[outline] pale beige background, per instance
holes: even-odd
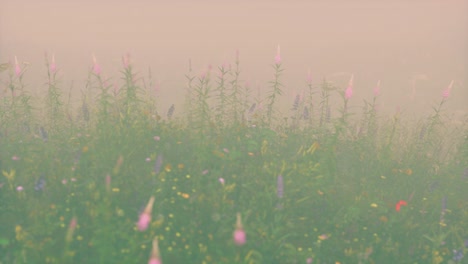
[[[145,76],[151,66],[154,78],[160,82],[161,110],[165,111],[172,102],[180,105],[185,82],[184,75],[187,71],[188,59],[192,59],[194,71],[199,74],[210,64],[215,67],[224,62],[233,62],[236,49],[240,52],[242,79],[255,88],[266,90],[273,74],[272,69],[276,48],[279,43],[285,68],[284,77],[285,91],[284,102],[291,103],[295,92],[305,88],[305,81],[309,68],[316,84],[326,76],[344,89],[351,72],[355,75],[355,93],[351,105],[362,107],[362,99],[371,99],[373,87],[381,79],[383,109],[392,112],[399,106],[409,114],[431,112],[430,107],[440,100],[442,91],[451,81],[455,81],[449,108],[454,111],[468,111],[468,0],[388,0],[269,1],[213,1],[199,0],[147,1],[33,0],[0,0],[0,63],[12,61],[16,55],[19,60],[32,63],[25,81],[36,95],[43,91],[46,73],[44,65],[44,52],[54,53],[62,81],[62,87],[68,91],[73,80],[76,95],[82,87],[92,64],[91,53],[95,54],[102,67],[104,75],[118,81],[122,55],[130,51],[135,68]],[[412,101],[410,97],[415,84],[417,98]],[[0,78],[5,82],[5,73]]]

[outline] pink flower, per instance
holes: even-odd
[[[209,170],[206,169],[202,171],[202,175],[204,175],[208,174]]]
[[[21,74],[21,69],[18,62],[16,55],[15,58],[15,73],[18,78]]]
[[[225,183],[225,182],[224,178],[219,178],[218,180],[223,186]]]
[[[12,158],[13,161],[17,161],[21,159],[17,156],[15,154]]]
[[[454,80],[452,80],[448,87],[443,91],[442,97],[445,99],[447,99],[450,95],[451,90],[454,82]]]
[[[97,62],[97,60],[94,54],[92,55],[93,59],[93,71],[96,75],[100,75],[101,72],[101,68]]]
[[[345,91],[345,96],[346,100],[348,100],[352,97],[353,91],[353,83],[354,75],[352,75],[348,84],[348,86],[346,90]]]
[[[275,64],[278,65],[281,63],[280,47],[278,44],[277,48],[277,52],[275,58]]]
[[[122,60],[124,68],[129,68],[130,64],[130,54],[128,53],[122,57]]]
[[[380,80],[379,80],[376,87],[374,89],[374,97],[376,97],[380,95]]]
[[[141,231],[143,231],[147,229],[151,220],[151,215],[154,202],[154,196],[152,196],[149,201],[146,207],[142,213],[140,215],[139,220],[137,224],[138,229]]]
[[[55,55],[53,53],[52,56],[52,61],[50,67],[50,71],[53,73],[57,72],[56,71]]]
[[[76,228],[77,224],[77,220],[76,217],[73,217],[70,222],[69,225],[66,236],[66,241],[68,242],[72,241],[74,232]]]
[[[234,243],[239,246],[245,244],[246,242],[246,234],[243,228],[241,218],[241,214],[239,213],[237,213],[236,229],[233,234]]]
[[[20,192],[24,190],[23,186],[19,186],[15,189]]]
[[[162,264],[162,262],[160,258],[160,254],[159,249],[157,237],[156,236],[153,240],[152,246],[152,250],[148,264]]]
[[[156,141],[160,141],[160,137],[159,136],[155,136],[152,138]]]

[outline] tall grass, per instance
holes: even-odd
[[[196,76],[189,66],[185,109],[177,107],[179,119],[174,116],[175,104],[169,109],[157,109],[144,78],[136,72],[128,57],[124,57],[120,83],[105,77],[95,58],[77,108],[65,100],[59,79],[60,69],[46,57],[47,78],[45,100],[33,100],[22,80],[27,68],[17,62],[10,65],[4,75],[0,105],[0,248],[0,263],[209,263],[462,263],[468,250],[468,201],[465,193],[468,186],[468,133],[466,122],[456,125],[447,117],[444,106],[450,99],[446,93],[426,119],[408,120],[400,112],[387,116],[376,111],[381,96],[376,91],[372,102],[365,102],[361,115],[352,111],[352,78],[347,88],[332,86],[327,80],[315,85],[310,78],[305,81],[305,92],[295,97],[289,113],[279,113],[277,104],[282,94],[281,74],[283,70],[279,50],[274,65],[270,92],[263,98],[252,98],[249,88],[242,86],[239,56],[232,68],[225,64]],[[331,111],[330,97],[341,96],[343,104],[335,118]]]

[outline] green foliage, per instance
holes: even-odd
[[[453,128],[441,111],[445,98],[428,119],[417,122],[406,121],[399,113],[389,118],[378,116],[375,110],[378,97],[366,104],[360,121],[355,123],[345,100],[341,117],[330,117],[330,98],[337,89],[325,81],[321,85],[321,97],[315,108],[312,85],[308,83],[309,95],[293,109],[293,124],[274,122],[274,107],[281,94],[280,74],[283,69],[277,63],[271,93],[265,98],[267,110],[252,108],[250,123],[240,121],[250,102],[242,97],[238,61],[235,71],[221,66],[216,88],[212,91],[208,75],[197,78],[188,75],[187,117],[181,125],[176,119],[164,120],[157,116],[151,100],[144,100],[145,94],[130,64],[122,71],[123,83],[118,91],[111,92],[111,86],[97,73],[90,73],[77,116],[73,118],[71,106],[63,103],[55,73],[50,72],[45,106],[37,107],[23,87],[21,77],[11,74],[6,86],[20,95],[5,95],[0,102],[0,224],[0,263],[147,263],[153,239],[158,238],[163,263],[306,263],[306,259],[313,258],[313,263],[436,263],[453,261],[453,249],[467,251],[463,244],[468,237],[468,204],[465,195],[468,179],[468,145],[466,124]],[[135,224],[151,195],[155,198],[151,222],[147,230],[139,231]],[[247,244],[238,247],[233,240],[237,212],[242,216],[242,224],[247,236]],[[310,119],[301,118],[301,113],[307,105]],[[77,221],[76,229],[69,228],[73,218]],[[211,108],[209,99],[215,99],[216,107]],[[398,201],[407,202],[397,210]]]

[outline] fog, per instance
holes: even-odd
[[[113,78],[116,83],[120,81],[121,56],[130,53],[132,64],[142,77],[146,77],[150,66],[153,78],[157,80],[162,112],[175,102],[178,106],[182,101],[189,58],[196,75],[212,65],[214,69],[223,63],[233,63],[237,49],[240,55],[241,79],[249,84],[254,91],[268,91],[268,81],[273,79],[273,65],[277,46],[280,45],[284,73],[282,77],[284,89],[283,103],[292,103],[294,94],[304,89],[308,71],[316,85],[326,78],[345,90],[350,74],[354,74],[354,94],[350,104],[362,108],[362,100],[372,98],[374,86],[381,80],[381,108],[390,113],[399,108],[409,115],[429,114],[432,106],[441,101],[441,93],[454,79],[454,84],[448,107],[451,111],[460,113],[468,111],[468,0],[363,1],[334,0],[324,1],[208,1],[204,0],[144,1],[128,1],[0,0],[0,63],[13,62],[14,58],[31,63],[24,80],[35,97],[45,90],[46,73],[44,53],[55,56],[62,88],[66,94],[72,86],[74,95],[79,95],[92,63],[92,54],[96,55],[104,76]],[[0,79],[5,82],[8,75],[1,73]]]

